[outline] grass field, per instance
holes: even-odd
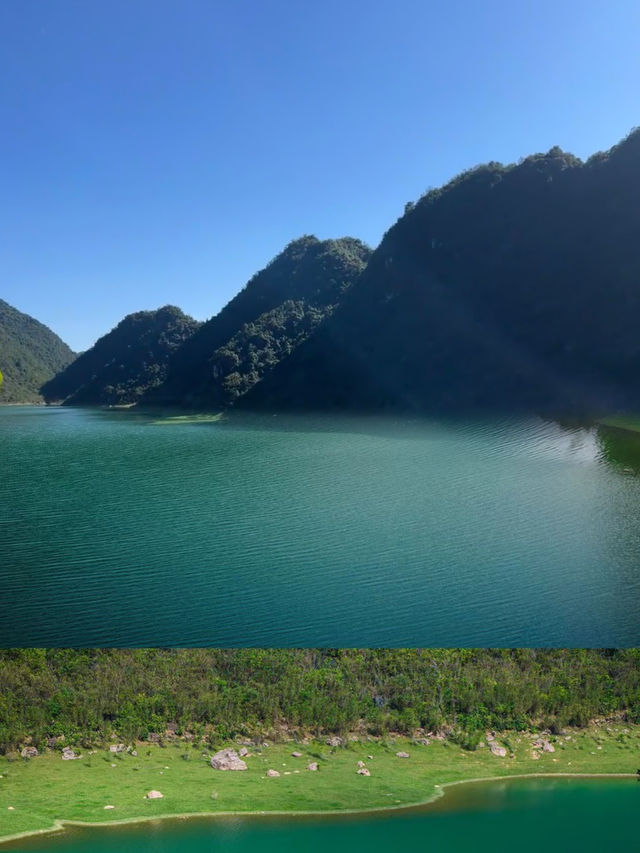
[[[531,739],[525,734],[508,733],[497,738],[510,751],[504,759],[492,755],[487,747],[468,752],[450,742],[434,740],[428,746],[403,738],[348,743],[346,747],[332,748],[321,742],[276,744],[251,750],[246,773],[213,771],[201,747],[178,742],[164,747],[137,745],[138,756],[100,751],[72,761],[62,761],[60,754],[51,752],[33,759],[0,760],[0,839],[53,827],[60,821],[93,823],[136,820],[183,814],[243,812],[308,812],[388,808],[425,802],[437,795],[440,785],[474,779],[524,774],[571,773],[581,774],[634,773],[640,764],[640,727],[617,725],[606,728],[594,728],[551,738],[555,753],[542,753],[537,761],[532,758]],[[357,775],[357,761],[364,760],[372,776]],[[164,799],[147,800],[144,795],[151,789],[160,790]],[[280,771],[280,778],[265,777],[269,768]],[[305,770],[310,761],[318,761],[318,772]],[[409,759],[395,757],[398,750],[410,753]],[[303,753],[302,758],[291,758],[294,749]]]

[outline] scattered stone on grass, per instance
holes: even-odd
[[[163,794],[160,792],[156,790],[151,790],[146,794],[146,798],[151,800],[152,799],[158,799],[163,798]]]
[[[70,747],[64,747],[62,751],[62,760],[74,760],[83,757],[76,755],[74,750]]]
[[[247,765],[239,756],[235,749],[231,748],[227,748],[219,751],[212,756],[210,763],[213,769],[225,771],[240,771],[247,770]]]
[[[21,751],[21,758],[33,758],[38,756],[38,751],[36,747],[32,746],[25,746]]]

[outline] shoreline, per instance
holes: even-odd
[[[107,821],[92,821],[56,820],[51,827],[26,831],[6,836],[0,836],[0,847],[11,842],[42,835],[47,835],[62,832],[68,827],[91,828],[95,827],[104,828],[147,823],[152,821],[185,820],[192,818],[210,819],[214,818],[245,817],[251,818],[262,817],[319,817],[350,816],[389,813],[418,810],[428,806],[445,796],[445,789],[461,785],[499,782],[514,779],[584,778],[601,779],[638,778],[636,773],[582,773],[549,772],[545,773],[530,773],[483,777],[453,781],[435,785],[435,792],[425,800],[397,805],[379,806],[362,809],[334,809],[301,811],[293,810],[197,812],[176,813],[118,819]]]

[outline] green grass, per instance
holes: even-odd
[[[505,737],[515,750],[514,758],[495,758],[486,747],[470,752],[438,740],[426,746],[403,738],[353,743],[334,750],[322,743],[271,745],[254,751],[245,773],[214,771],[202,755],[203,749],[179,742],[166,747],[138,745],[138,756],[115,756],[103,750],[75,761],[62,761],[59,753],[49,753],[30,760],[0,758],[0,838],[47,829],[61,821],[94,823],[144,819],[181,814],[244,812],[308,812],[388,808],[425,802],[437,795],[442,784],[475,779],[537,773],[635,773],[640,758],[640,728],[620,725],[571,733],[569,742],[562,737],[552,738],[557,752],[532,759],[529,739],[523,734],[510,733]],[[370,778],[356,775],[357,760],[364,760],[371,772]],[[145,794],[153,788],[163,792],[163,800],[146,801]],[[319,761],[319,772],[306,771],[309,761]],[[265,774],[270,767],[283,774],[278,778],[267,778]],[[400,759],[394,754],[401,749],[410,753],[410,759]],[[290,757],[295,748],[303,753],[302,759]],[[116,807],[105,812],[106,804]]]

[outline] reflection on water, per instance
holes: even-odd
[[[630,431],[614,427],[600,425],[597,429],[597,440],[599,449],[603,459],[608,463],[626,473],[635,474],[640,473],[640,433]]]
[[[307,645],[616,646],[640,644],[639,478],[632,474],[640,440],[635,435],[533,419],[435,420],[380,417],[227,415],[222,421],[157,425],[157,415],[61,409],[0,408],[0,564],[3,568],[0,637],[1,645]]]

